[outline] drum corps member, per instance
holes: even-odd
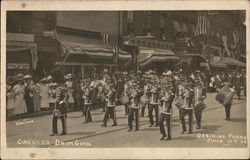
[[[130,98],[129,109],[129,113],[128,118],[129,130],[127,131],[130,131],[134,128],[133,127],[132,123],[134,118],[135,117],[136,128],[135,129],[137,132],[139,129],[139,117],[140,101],[140,95],[141,95],[138,84],[134,84],[132,89],[132,93]]]
[[[59,118],[61,119],[62,127],[62,133],[59,135],[66,135],[67,133],[67,125],[66,121],[67,113],[67,105],[68,96],[66,87],[65,87],[62,85],[57,85],[56,92],[56,102],[55,107],[53,112],[52,125],[52,132],[51,136],[54,136],[58,134],[57,123],[57,119]]]
[[[92,91],[90,85],[91,84],[91,80],[87,79],[89,80],[86,80],[86,83],[84,87],[83,88],[83,98],[82,96],[84,103],[84,107],[82,108],[84,108],[85,122],[83,123],[87,123],[92,121],[91,112],[90,114],[91,107],[92,101],[91,103]]]
[[[108,92],[106,96],[107,98],[107,104],[104,118],[102,126],[106,126],[105,127],[107,126],[107,121],[109,117],[110,116],[113,120],[113,125],[111,126],[116,126],[117,124],[115,109],[115,100],[116,90],[114,89],[114,85],[109,82],[107,90],[108,90]]]
[[[163,140],[166,136],[166,134],[163,122],[166,121],[167,125],[167,130],[168,135],[167,139],[170,140],[171,138],[171,133],[172,109],[172,104],[175,97],[173,92],[172,91],[171,85],[167,85],[169,86],[166,86],[166,90],[165,94],[160,100],[161,112],[159,120],[160,130],[162,136],[160,140]]]
[[[195,81],[194,94],[194,111],[197,125],[197,129],[200,129],[201,127],[201,119],[203,110],[207,107],[206,106],[204,102],[204,100],[206,97],[206,90],[202,85],[203,83],[199,80],[198,79]]]
[[[150,126],[148,127],[152,127],[154,125],[153,114],[153,109],[155,112],[155,127],[158,126],[158,101],[160,94],[159,96],[158,86],[153,86],[151,92],[150,100],[149,109],[149,114]]]
[[[183,134],[187,131],[185,121],[185,116],[188,115],[189,123],[189,132],[187,133],[191,134],[193,129],[192,125],[193,117],[193,104],[194,92],[192,88],[191,89],[191,84],[189,83],[186,84],[186,89],[185,89],[183,97],[182,95],[183,103],[181,110],[181,114],[180,118],[182,123],[182,134]]]
[[[144,86],[144,94],[141,98],[142,105],[141,112],[141,116],[144,117],[144,115],[146,107],[149,108],[149,103],[151,91],[151,86],[148,82],[147,80],[146,83]]]

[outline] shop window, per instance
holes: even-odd
[[[151,32],[152,22],[152,16],[151,11],[145,11],[144,14],[145,20],[144,24],[145,22],[144,26],[145,24],[145,30],[147,31],[146,34],[148,37],[150,32],[151,35],[149,36],[152,36]]]
[[[148,28],[147,32],[147,36],[150,37],[152,37],[153,36],[150,28]]]
[[[31,12],[21,11],[8,11],[7,14],[7,32],[18,33],[30,33],[31,29]]]
[[[128,24],[127,25],[128,35],[132,36],[133,35],[134,35],[133,25],[134,17],[134,12],[132,11],[128,11],[127,14],[127,20]]]

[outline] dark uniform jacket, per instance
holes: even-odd
[[[56,92],[56,109],[58,109],[62,115],[65,114],[67,114],[67,101],[69,97],[67,93],[67,89],[65,87],[59,86],[61,87],[57,87]]]

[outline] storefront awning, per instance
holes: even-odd
[[[7,37],[6,46],[7,54],[15,54],[19,52],[22,52],[27,50],[29,51],[31,56],[31,61],[32,67],[35,71],[36,69],[38,60],[37,45],[34,41],[34,35],[32,34],[14,33],[7,33]],[[14,61],[13,63],[15,63]]]
[[[184,53],[182,54],[178,54],[179,57],[198,57],[202,59],[202,61],[203,59],[205,63],[206,59],[203,55],[199,54],[191,53]]]
[[[227,68],[229,66],[237,66],[244,67],[247,65],[243,62],[239,61],[238,60],[226,57],[223,57],[215,56],[211,59],[210,64],[210,66],[216,68]],[[200,66],[205,66],[205,63],[201,63]]]
[[[224,63],[225,63],[230,66],[237,66],[244,67],[247,65],[245,63],[232,58],[224,57],[222,58],[224,59],[222,59]]]
[[[153,62],[162,62],[173,61],[177,61],[180,59],[176,56],[175,56],[174,52],[171,50],[160,49],[150,48],[140,47],[139,50],[139,62],[140,66],[144,66],[149,64]]]
[[[210,66],[214,68],[227,68],[227,65],[223,62],[216,62],[214,63],[210,63]]]
[[[62,56],[64,56],[64,62],[73,62],[72,60],[76,58],[70,58],[71,56],[75,57],[88,60],[86,63],[90,62],[91,64],[92,59],[105,59],[112,60],[112,59],[114,55],[114,51],[110,48],[109,48],[104,44],[103,40],[99,39],[86,38],[84,37],[74,36],[63,34],[57,34],[57,39],[63,48],[62,53],[63,51]],[[132,59],[130,53],[128,53],[119,48],[118,49],[118,62],[120,58],[121,59],[126,60]]]

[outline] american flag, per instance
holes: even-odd
[[[118,59],[119,51],[118,43],[117,42],[113,42],[115,41],[113,37],[108,34],[104,33],[101,33],[104,44],[108,47],[107,48],[111,49],[113,52],[113,60],[116,65]]]
[[[208,32],[208,24],[209,26],[208,22],[209,24],[206,13],[201,11],[198,11],[197,23],[196,28],[194,34],[196,36],[204,34],[207,34]]]

